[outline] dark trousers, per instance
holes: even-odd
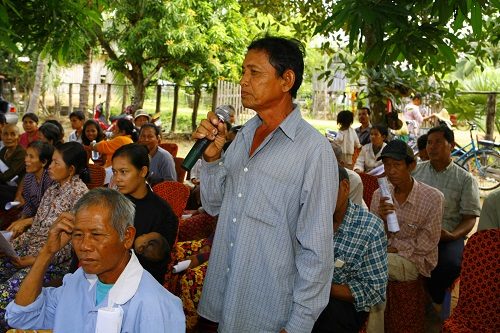
[[[460,271],[463,251],[464,249],[464,238],[463,238],[449,242],[440,242],[438,246],[438,262],[431,274],[431,276],[428,280],[427,286],[433,302],[438,304],[442,304],[446,290],[450,287],[456,278],[460,275]]]
[[[356,311],[353,303],[340,300],[334,298],[330,298],[330,301],[319,317],[314,326],[312,332],[315,333],[357,333],[366,321],[368,313],[363,311],[359,312]]]
[[[14,200],[17,189],[17,186],[12,186],[4,184],[0,184],[0,211],[4,211],[5,209],[5,204]]]

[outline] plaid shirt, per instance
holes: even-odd
[[[389,188],[392,195],[398,222],[400,227],[400,231],[389,235],[388,244],[397,249],[399,255],[414,263],[420,273],[424,276],[429,277],[432,270],[437,264],[438,256],[438,243],[440,238],[443,213],[444,196],[439,190],[415,180],[412,189],[404,203],[400,204],[394,197],[394,187],[389,183]],[[373,195],[370,211],[379,216],[378,210],[380,199],[380,191],[378,188]]]
[[[386,289],[388,277],[387,256],[386,250],[387,244],[383,222],[377,217],[360,206],[349,201],[347,210],[341,225],[334,234],[334,262],[343,261],[342,267],[335,267],[332,282],[334,284],[347,284],[354,298],[354,304],[357,311],[369,311],[370,307],[385,300]]]

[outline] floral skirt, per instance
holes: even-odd
[[[13,301],[22,282],[28,273],[31,267],[17,268],[6,258],[2,258],[0,261],[0,332],[4,332],[8,330],[9,326],[5,320],[5,310],[8,304]],[[43,284],[47,284],[51,281],[63,277],[68,271],[68,264],[55,265],[50,264],[44,277]]]

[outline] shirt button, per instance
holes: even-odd
[[[230,247],[233,247],[233,243],[230,243]]]
[[[241,198],[242,196],[242,194],[240,193],[238,193],[238,197]]]
[[[226,271],[229,272],[230,270],[229,266]]]
[[[246,167],[242,170],[244,170],[244,172],[248,172],[248,168]]]
[[[232,220],[234,224],[236,222],[236,218],[234,218]]]
[[[219,162],[218,164],[219,166],[223,166],[223,162]]]

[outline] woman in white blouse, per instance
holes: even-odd
[[[382,164],[382,161],[377,161],[378,156],[379,157],[382,150],[386,144],[384,141],[386,140],[388,133],[388,128],[382,125],[373,125],[370,131],[370,138],[371,142],[363,146],[361,151],[357,159],[353,170],[359,173],[368,172]]]

